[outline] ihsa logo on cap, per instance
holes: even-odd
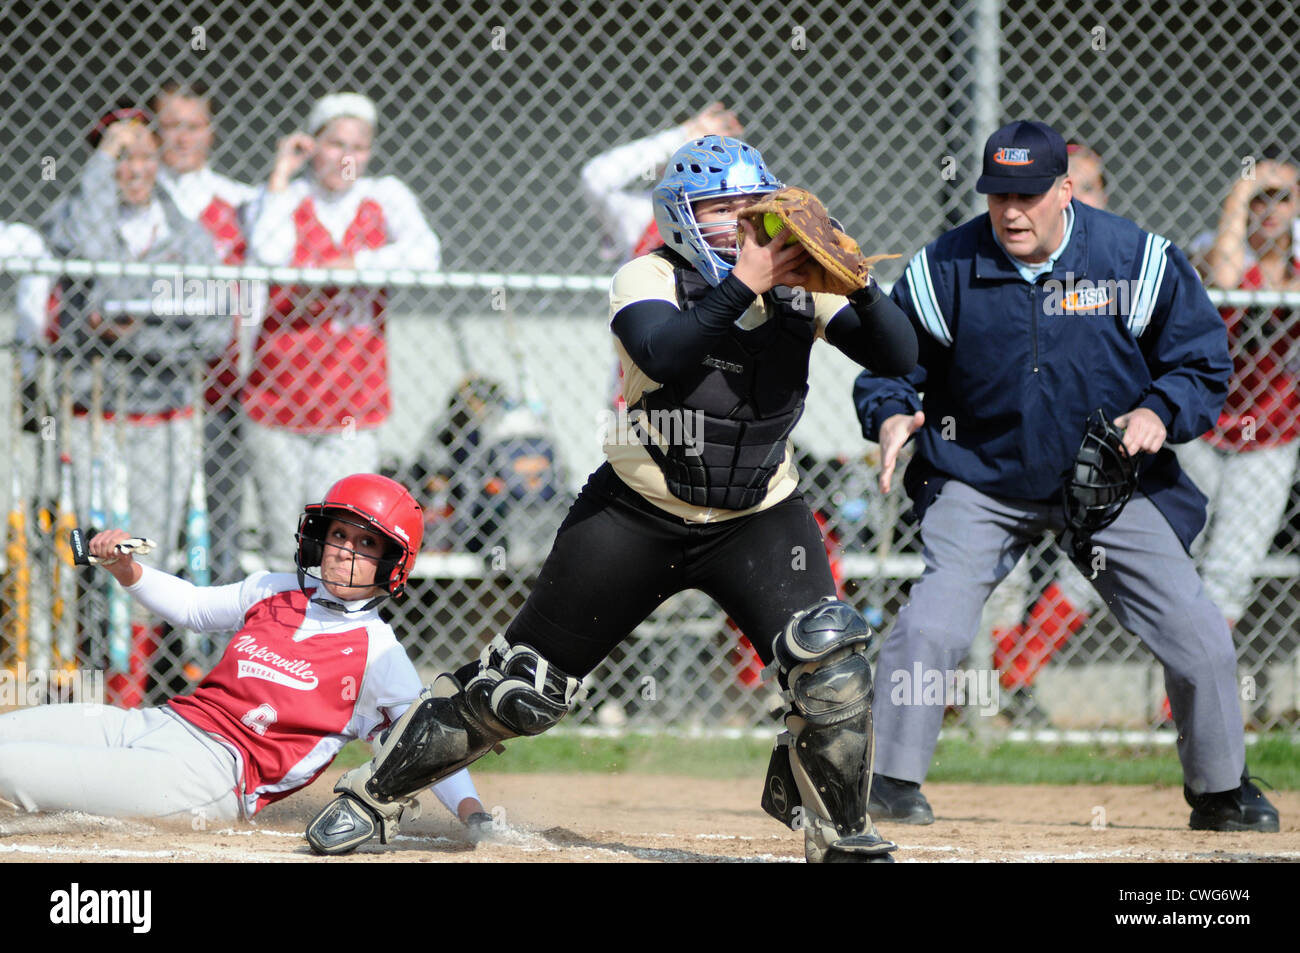
[[[993,161],[1001,165],[1014,166],[1030,165],[1034,162],[1030,157],[1030,150],[1026,148],[1003,147],[994,152]]]

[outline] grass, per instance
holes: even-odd
[[[553,733],[544,736],[507,742],[504,755],[489,755],[473,766],[477,773],[626,773],[671,774],[710,778],[762,778],[771,755],[771,741],[756,739],[684,738],[661,734],[639,734],[612,738]],[[1086,745],[1008,742],[986,745],[961,739],[944,739],[937,748],[928,781],[1003,784],[1150,784],[1180,786],[1183,774],[1172,745],[1125,746],[1092,744]],[[1300,789],[1300,744],[1286,736],[1264,736],[1246,751],[1251,774],[1265,778],[1275,789]],[[355,742],[342,749],[335,766],[348,767],[363,763],[369,756],[369,747]]]

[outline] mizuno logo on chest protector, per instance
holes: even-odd
[[[712,367],[726,372],[735,373],[741,373],[745,370],[742,365],[729,362],[712,356],[708,356],[701,362],[706,366]]]

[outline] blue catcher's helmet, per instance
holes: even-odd
[[[692,210],[692,203],[737,194],[766,194],[784,187],[769,171],[758,150],[737,139],[713,135],[694,140],[680,147],[668,161],[664,176],[653,192],[654,215],[660,234],[667,247],[682,255],[715,287],[734,267],[734,255],[729,258],[710,245],[702,233]],[[709,230],[729,228],[734,232],[737,222],[710,223]]]

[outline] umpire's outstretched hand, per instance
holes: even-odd
[[[924,412],[919,411],[913,414],[897,414],[886,419],[880,428],[880,441],[881,463],[879,483],[882,492],[889,493],[892,483],[892,476],[900,450],[910,437],[925,424]]]

